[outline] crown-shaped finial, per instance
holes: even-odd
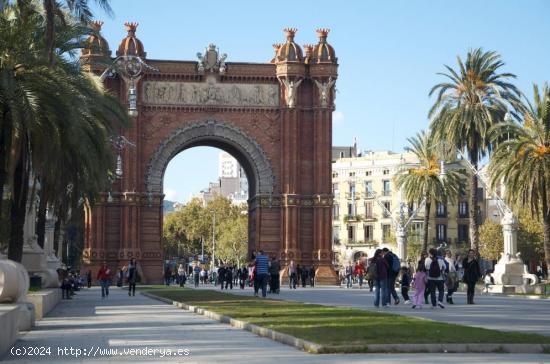
[[[310,44],[304,44],[303,46],[305,50],[306,54],[306,57],[311,56],[313,52],[314,48],[314,45]]]
[[[139,24],[140,23],[134,22],[127,22],[123,25],[125,25],[126,29],[127,30],[129,35],[134,35]]]
[[[104,23],[103,21],[95,20],[91,22],[91,28],[98,32],[101,30],[102,26]]]
[[[273,43],[272,46],[276,52],[277,50],[278,52],[278,49],[283,45],[280,43]]]
[[[294,39],[295,34],[297,31],[297,29],[295,28],[284,28],[284,32],[285,32],[287,37],[287,41],[291,41],[291,43]]]
[[[316,31],[321,41],[326,41],[327,36],[330,31],[330,29],[326,28],[319,28],[321,29],[317,29]]]

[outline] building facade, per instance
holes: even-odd
[[[358,258],[362,255],[372,256],[376,248],[387,247],[396,252],[395,230],[391,216],[399,217],[401,194],[394,186],[394,179],[402,163],[414,164],[419,162],[414,153],[396,153],[388,151],[369,152],[350,158],[340,158],[333,160],[332,179],[332,188],[334,196],[333,213],[333,247],[335,254],[335,265],[341,265]],[[428,231],[428,244],[432,246],[448,246],[457,249],[469,246],[468,194],[459,197],[456,204],[432,203]],[[407,239],[409,244],[420,244],[423,238],[424,209],[420,209],[407,230]],[[482,223],[486,208],[483,189],[480,190],[479,217]],[[418,206],[406,203],[404,207],[405,216],[409,217]]]

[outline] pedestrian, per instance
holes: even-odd
[[[239,271],[239,283],[240,289],[244,289],[245,287],[246,281],[248,276],[248,272],[247,268],[243,267],[241,267]]]
[[[315,267],[313,265],[310,267],[309,276],[309,283],[311,287],[314,287],[315,285]]]
[[[193,268],[193,271],[194,287],[197,288],[199,287],[199,283],[200,277],[201,269],[198,263],[197,262]]]
[[[278,294],[280,291],[280,279],[279,275],[280,271],[280,264],[276,257],[272,257],[271,263],[269,268],[270,280],[270,293],[273,293]]]
[[[169,265],[168,265],[165,267],[164,276],[165,285],[168,286],[170,285],[171,277],[172,277],[172,273]]]
[[[463,279],[467,286],[467,304],[474,304],[474,300],[475,286],[480,277],[481,277],[479,264],[476,258],[476,254],[474,250],[470,249],[467,256],[462,263],[464,271]]]
[[[129,263],[127,271],[127,278],[129,287],[128,291],[128,295],[135,296],[136,282],[139,281],[139,275],[138,271],[137,264],[134,258],[132,258]]]
[[[446,250],[445,255],[445,261],[447,265],[448,272],[446,282],[447,289],[446,302],[449,304],[454,304],[452,297],[453,293],[457,291],[459,283],[458,274],[455,261],[452,256],[452,252],[450,250]]]
[[[353,272],[353,268],[351,262],[349,262],[345,269],[346,289],[352,288],[353,284],[352,278]]]
[[[293,260],[291,260],[288,267],[289,283],[289,288],[292,289],[296,289],[297,281],[297,268]]]
[[[415,291],[413,298],[413,303],[412,308],[414,309],[418,307],[421,308],[424,301],[424,293],[426,288],[427,278],[426,270],[425,265],[423,261],[419,261],[417,268],[412,281],[412,285]]]
[[[446,266],[445,262],[442,258],[438,256],[438,251],[434,248],[429,249],[429,257],[425,261],[425,266],[428,273],[428,285],[430,293],[432,308],[434,308],[438,306],[443,309],[445,307],[442,301],[444,296],[444,287]],[[438,292],[437,303],[436,301],[436,288]]]
[[[256,272],[258,283],[258,291],[261,287],[262,297],[265,298],[267,293],[266,290],[269,268],[269,258],[264,254],[261,249],[256,256],[255,259]],[[255,296],[257,296],[257,292],[255,292]]]
[[[409,269],[406,267],[402,267],[401,270],[401,278],[400,282],[401,286],[401,293],[405,304],[409,304],[410,302],[409,294],[408,294],[410,286],[410,276]]]
[[[357,279],[359,284],[359,288],[362,289],[363,282],[364,276],[364,268],[363,263],[359,260],[358,260],[354,268],[354,274]]]
[[[224,285],[226,272],[226,265],[222,265],[219,269],[218,267],[217,276],[218,283],[220,284],[220,289],[222,290],[224,289]]]
[[[109,287],[111,275],[111,270],[107,267],[107,263],[103,262],[102,266],[98,272],[97,277],[100,283],[101,287],[102,294],[102,298],[104,298],[108,297],[109,293]]]
[[[392,296],[393,297],[395,306],[400,303],[395,287],[396,280],[400,270],[400,262],[398,257],[392,252],[387,248],[383,248],[382,251],[383,256],[386,260],[388,264],[389,269],[388,270],[388,296],[387,300],[390,305],[391,301]]]
[[[381,249],[377,249],[375,253],[371,263],[369,265],[373,264],[373,277],[375,289],[375,293],[374,306],[379,308],[380,302],[383,307],[389,307],[388,280],[388,272],[390,268],[386,260],[383,256]]]
[[[186,275],[185,269],[183,265],[184,264],[180,264],[178,268],[178,279],[180,287],[184,287],[187,278]]]
[[[119,271],[117,275],[117,287],[123,287],[124,272],[126,271],[126,267],[122,267],[124,268],[119,269]]]
[[[233,288],[233,274],[232,267],[228,267],[227,263],[226,265],[225,263],[225,272],[224,277],[225,283],[225,287],[226,291],[228,288],[228,284],[231,291]]]
[[[308,266],[303,266],[301,271],[301,275],[302,287],[304,288],[306,287],[306,283],[308,279],[309,269],[306,267]]]
[[[86,275],[87,283],[87,287],[90,288],[91,288],[92,282],[92,274],[91,270],[89,270]]]
[[[493,278],[490,272],[487,272],[484,278],[485,289],[485,293],[488,294],[489,294],[489,290],[490,286],[494,283]]]
[[[422,251],[421,254],[420,259],[418,263],[423,265],[424,267],[425,265],[425,261],[428,256],[428,254],[426,251]],[[430,294],[429,288],[431,287],[427,286],[426,287],[424,293],[424,303],[427,304],[428,304],[428,298]]]

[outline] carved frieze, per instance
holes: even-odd
[[[242,107],[279,107],[279,86],[275,84],[244,84],[234,83],[228,84],[215,82],[215,80],[211,79],[205,83],[191,82],[157,81],[143,81],[143,102],[145,105],[160,106],[166,105],[173,106],[209,106]]]

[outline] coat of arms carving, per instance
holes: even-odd
[[[227,58],[227,54],[223,54],[219,55],[219,51],[215,44],[210,44],[206,47],[204,56],[201,52],[197,52],[198,64],[198,71],[201,72],[209,71],[210,72],[214,72],[219,71],[220,74],[224,74],[226,70],[225,58]]]

